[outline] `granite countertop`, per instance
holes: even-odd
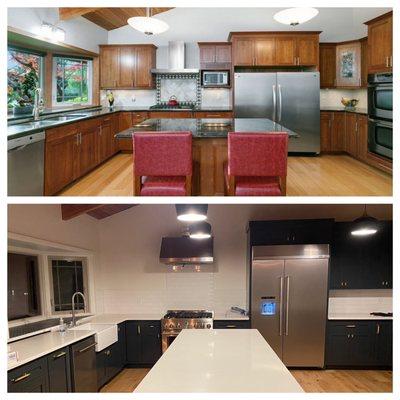
[[[362,114],[367,115],[368,113],[368,112],[367,108],[358,108],[358,107],[354,109],[346,109],[342,106],[333,107],[331,106],[321,106],[320,109],[322,111],[329,111],[342,112],[346,112]]]
[[[296,133],[279,124],[278,124],[267,118],[249,118],[221,119],[217,118],[213,119],[194,119],[186,118],[184,119],[149,119],[142,122],[115,135],[117,139],[131,138],[135,132],[154,131],[191,131],[194,138],[226,138],[228,133],[233,131],[238,132],[287,132],[290,138],[295,138],[299,136]]]
[[[192,330],[183,330],[133,392],[138,393],[272,393],[283,392],[301,393],[304,391],[273,350],[257,330],[253,329],[230,329],[212,330],[194,329]]]

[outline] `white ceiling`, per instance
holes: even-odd
[[[167,32],[156,36],[150,37],[136,31],[127,25],[121,28],[110,31],[108,37],[109,43],[153,43],[159,46],[167,45],[168,41],[177,40],[182,40],[186,42],[209,41],[226,41],[230,31],[254,31],[261,30],[284,31],[289,30],[293,31],[312,30],[321,31],[320,42],[336,42],[356,39],[366,36],[367,28],[363,23],[391,10],[387,8],[319,8],[319,14],[312,20],[296,27],[292,27],[280,24],[273,19],[273,15],[283,8],[176,8],[156,16],[169,24],[170,28]]]

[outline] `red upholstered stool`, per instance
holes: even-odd
[[[228,163],[224,167],[225,179],[227,194],[235,196],[286,196],[287,157],[288,147],[288,134],[283,132],[230,132],[228,135]]]
[[[133,135],[134,150],[133,148],[134,166],[134,195],[139,196],[180,196],[191,195],[192,169],[192,136],[191,132],[138,132]]]

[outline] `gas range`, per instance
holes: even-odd
[[[162,326],[162,332],[178,332],[184,329],[213,329],[213,312],[205,310],[169,310],[162,320],[161,322]]]
[[[157,111],[157,110],[164,111],[174,110],[191,111],[195,109],[196,105],[188,103],[180,104],[174,106],[163,103],[161,103],[149,107],[150,110]]]

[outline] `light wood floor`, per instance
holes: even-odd
[[[388,392],[392,392],[392,371],[366,370],[291,370],[291,372],[305,392],[328,392],[332,393],[337,392],[373,392],[377,393]],[[146,375],[150,369],[141,368],[139,369],[125,369],[106,385],[101,390],[101,392],[132,392]]]
[[[287,195],[292,196],[392,196],[392,177],[387,174],[345,155],[323,155],[316,157],[300,157],[292,156],[288,158]],[[132,155],[120,153],[64,190],[60,195],[69,196],[132,196],[133,192],[132,181]]]

